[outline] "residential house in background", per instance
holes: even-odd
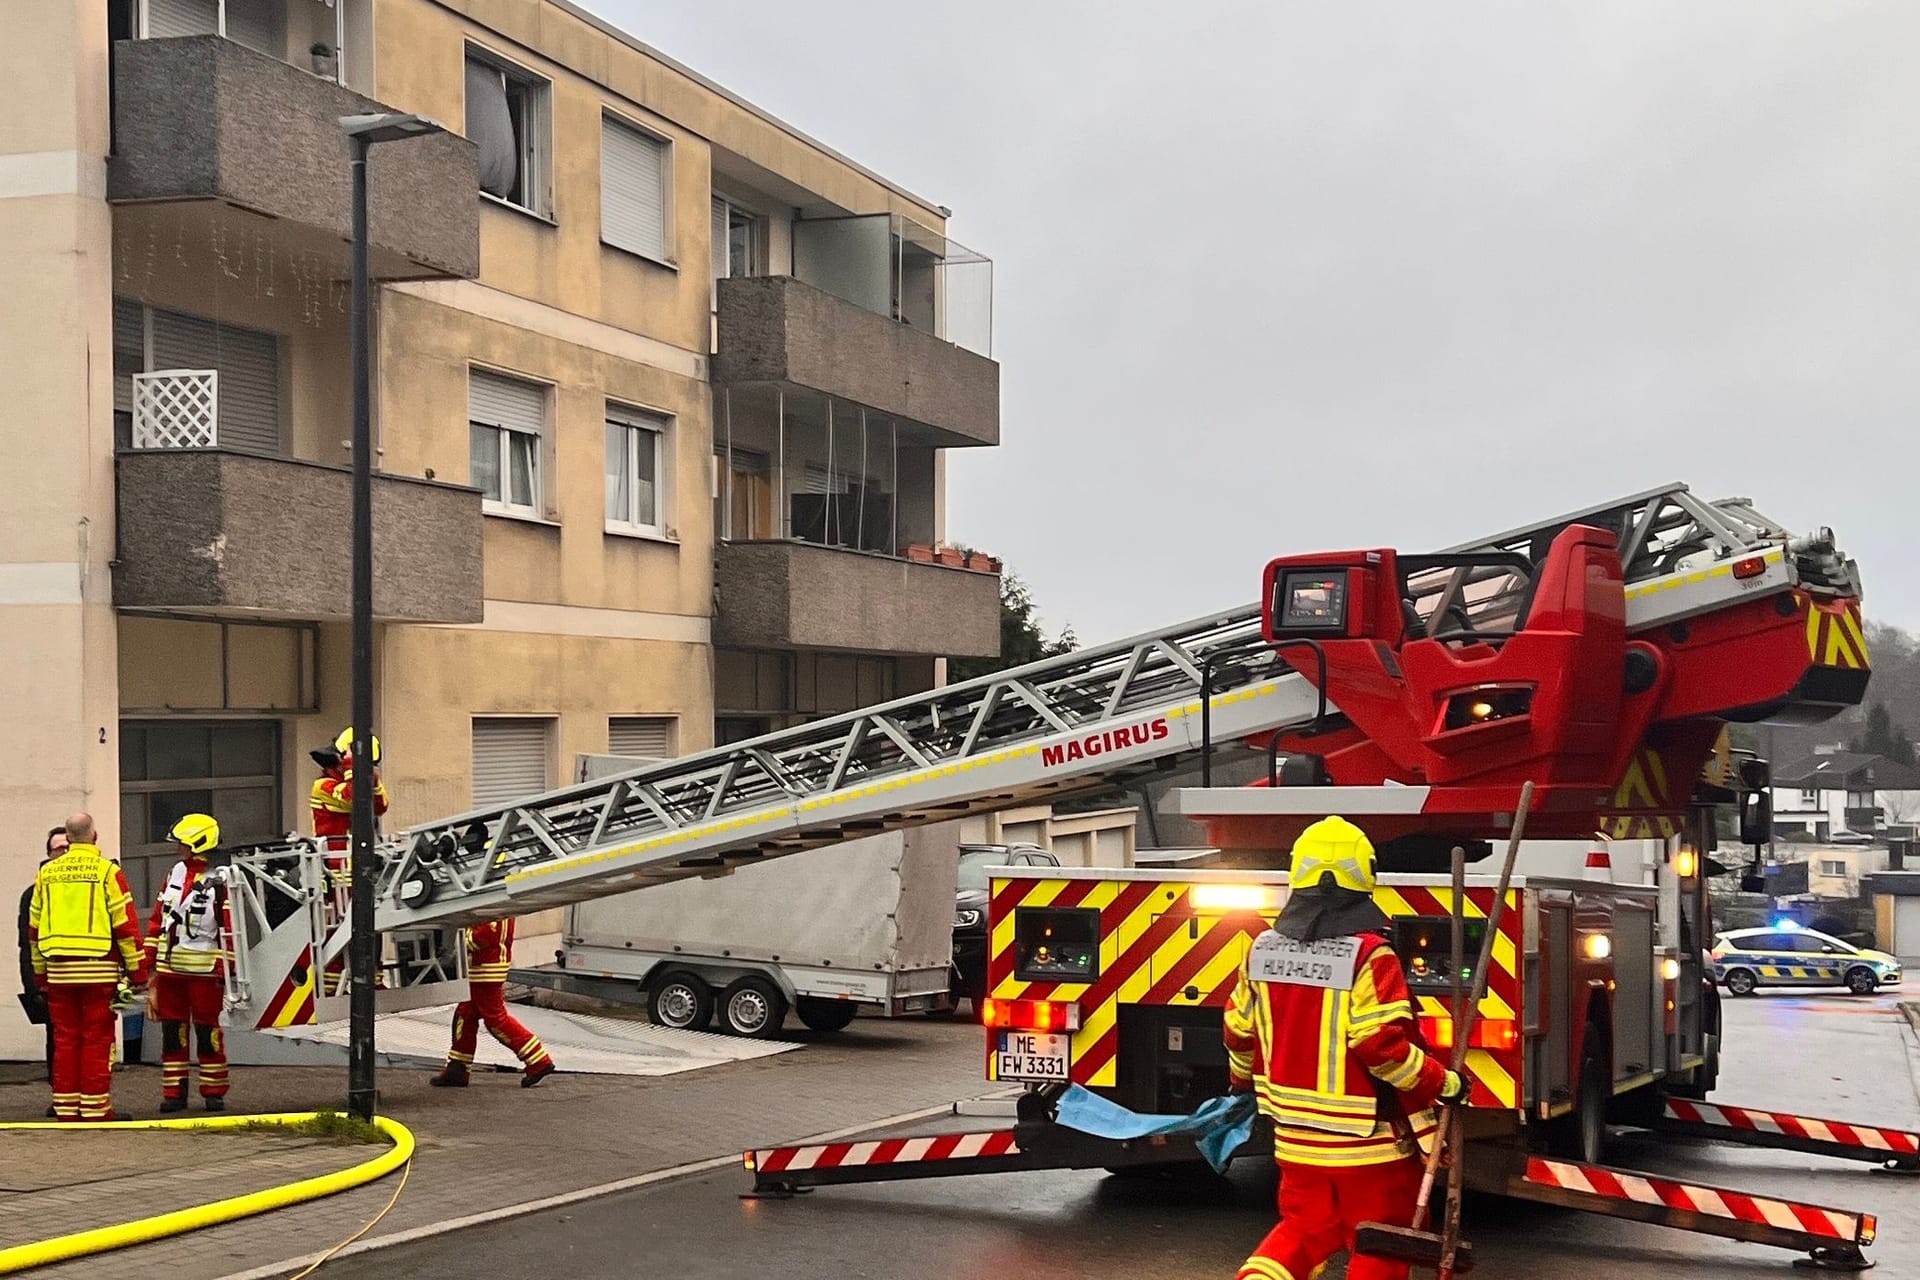
[[[466,811],[563,781],[577,753],[665,756],[936,685],[946,658],[998,651],[998,577],[942,563],[945,452],[999,442],[999,368],[991,357],[991,263],[947,238],[947,212],[563,0],[71,0],[18,7],[0,58],[30,109],[0,130],[0,338],[11,355],[13,497],[0,512],[0,698],[15,734],[34,743],[0,779],[0,830],[34,834],[79,806],[92,809],[144,902],[171,857],[164,836],[182,812],[212,811],[230,843],[307,829],[308,751],[348,720],[349,172],[339,116],[395,109],[431,116],[450,132],[376,147],[370,165],[378,724],[393,825]],[[15,838],[0,859],[0,891],[16,893],[33,871],[39,841]],[[18,1011],[0,1014],[0,1049],[28,1044]]]
[[[1856,753],[1836,747],[1817,749],[1814,754],[1772,771],[1772,799],[1774,830],[1777,837],[1803,836],[1820,842],[1844,835],[1872,838],[1886,827],[1913,823],[1920,815],[1920,770],[1878,756]]]

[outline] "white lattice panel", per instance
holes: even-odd
[[[132,374],[133,424],[133,447],[137,449],[201,448],[217,446],[218,375],[216,370],[168,370]]]

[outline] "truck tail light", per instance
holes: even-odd
[[[1737,560],[1733,566],[1732,573],[1737,580],[1744,580],[1760,576],[1765,571],[1766,563],[1764,557],[1758,556],[1751,556]]]
[[[1469,1034],[1468,1048],[1501,1052],[1513,1050],[1519,1045],[1519,1025],[1513,1020],[1490,1019],[1476,1019]],[[1455,1043],[1455,1028],[1451,1017],[1423,1016],[1418,1021],[1423,1038],[1429,1046],[1438,1050],[1451,1050]]]
[[[981,1021],[990,1030],[1015,1030],[1053,1033],[1078,1030],[1080,1026],[1080,1010],[1077,1004],[1066,1002],[988,998],[981,1003]]]

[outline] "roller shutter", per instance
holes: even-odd
[[[603,118],[602,171],[602,239],[608,244],[658,260],[666,259],[666,177],[668,144],[609,118]]]
[[[183,314],[155,309],[152,313],[153,371],[214,368],[218,373],[217,442],[220,448],[278,455],[283,453],[280,420],[277,338],[272,335]]]
[[[667,759],[674,755],[674,738],[675,720],[671,717],[614,717],[609,720],[609,750],[611,754],[649,759]]]
[[[505,805],[551,789],[549,769],[553,720],[546,718],[475,718],[472,722],[472,786],[474,807],[482,808]]]

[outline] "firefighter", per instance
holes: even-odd
[[[1404,970],[1387,941],[1388,921],[1373,901],[1375,853],[1363,831],[1341,817],[1328,817],[1306,828],[1292,850],[1290,897],[1271,929],[1256,939],[1244,961],[1224,1023],[1233,1089],[1256,1092],[1260,1111],[1272,1121],[1280,1170],[1279,1223],[1241,1267],[1237,1280],[1310,1280],[1336,1252],[1351,1248],[1356,1227],[1364,1221],[1410,1226],[1422,1172],[1419,1144],[1438,1128],[1434,1105],[1463,1099],[1466,1083],[1420,1045]],[[1408,1265],[1355,1255],[1346,1272],[1350,1280],[1406,1280]]]
[[[314,781],[309,799],[314,834],[323,846],[323,859],[329,890],[326,906],[326,923],[330,930],[348,917],[350,910],[351,862],[350,845],[354,763],[352,755],[352,727],[342,730],[333,743],[310,751],[310,757],[323,768],[321,776]],[[376,735],[367,743],[372,763],[373,795],[376,820],[388,810],[388,795],[379,774],[380,746]],[[345,974],[344,958],[337,957],[324,968],[322,987],[324,994],[338,994]]]
[[[37,986],[46,997],[55,1040],[51,1091],[58,1121],[103,1121],[121,1118],[112,1111],[110,1097],[116,1002],[123,974],[135,989],[146,985],[147,977],[139,923],[124,871],[101,852],[93,817],[77,812],[66,821],[67,849],[45,862],[36,876],[30,906],[31,964]]]
[[[476,925],[464,930],[470,996],[456,1007],[452,1022],[452,1043],[445,1068],[430,1080],[435,1087],[467,1087],[477,1044],[478,1024],[483,1021],[490,1035],[518,1057],[524,1068],[521,1087],[533,1087],[556,1069],[542,1041],[509,1013],[504,1000],[504,985],[510,969],[515,920],[508,919]]]
[[[162,1027],[163,1114],[185,1110],[193,1054],[197,1050],[200,1094],[207,1112],[224,1111],[229,1079],[221,1026],[230,926],[228,895],[224,872],[209,868],[209,854],[218,846],[220,834],[215,818],[195,812],[177,822],[169,835],[182,851],[156,900],[145,945],[147,966],[154,974],[148,1009]]]
[[[351,816],[353,788],[352,728],[342,731],[331,745],[310,751],[310,757],[323,768],[321,776],[315,780],[310,793],[310,809],[315,836],[327,844],[329,851],[345,852],[351,832]],[[377,735],[368,742],[374,791],[374,806],[376,818],[384,815],[388,807],[388,795],[379,774],[380,748]]]

